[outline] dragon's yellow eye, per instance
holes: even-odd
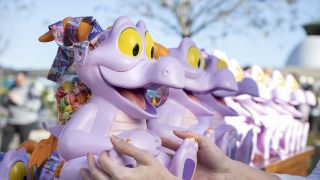
[[[219,69],[228,68],[228,66],[226,62],[224,60],[220,59],[219,59],[216,65],[217,68]]]
[[[146,48],[146,54],[149,59],[153,59],[154,57],[154,42],[150,34],[148,33],[150,32],[146,32],[145,36]]]
[[[238,65],[235,69],[235,73],[234,74],[237,82],[242,81],[242,80],[244,77],[244,73],[241,67],[239,66]]]
[[[298,90],[299,88],[299,84],[296,80],[295,78],[291,84],[291,88],[294,90]]]
[[[26,180],[27,178],[27,168],[25,164],[26,163],[21,162],[17,162],[17,164],[16,162],[12,168],[11,167],[10,174],[10,180]]]
[[[284,87],[285,85],[285,80],[283,76],[279,76],[278,79],[278,84],[280,87]]]
[[[188,60],[190,65],[194,67],[204,69],[204,61],[202,56],[201,55],[200,51],[195,47],[191,47],[188,52]]]
[[[259,73],[256,78],[256,82],[261,83],[263,83],[264,79],[262,78],[264,78],[262,73]]]
[[[138,31],[133,28],[126,28],[126,29],[122,31],[118,39],[118,46],[120,51],[124,54],[132,57],[135,56],[139,56],[142,50],[142,40]]]

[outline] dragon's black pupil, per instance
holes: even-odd
[[[139,52],[139,45],[137,44],[136,43],[132,51],[133,55],[133,56],[137,56]]]
[[[198,62],[198,69],[200,67],[201,63],[201,59],[199,57]]]
[[[24,175],[23,180],[27,180],[27,176],[25,176]]]
[[[151,58],[155,57],[154,56],[154,47],[152,47],[151,50]]]

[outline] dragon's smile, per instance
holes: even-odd
[[[187,90],[183,90],[184,92],[184,94],[185,92],[187,96],[195,102],[201,104],[201,101],[195,96],[194,96],[192,92]]]
[[[99,68],[100,76],[101,76],[106,84],[110,86],[122,97],[138,107],[139,108],[146,111],[147,110],[151,108],[152,108],[150,104],[146,102],[145,95],[145,90],[142,88],[128,89],[114,86],[107,82],[102,72],[102,68],[100,66]]]
[[[224,98],[220,97],[215,97],[215,98],[219,104],[224,105],[222,106],[227,106],[225,101]]]
[[[217,97],[212,95],[219,104],[223,106],[223,107],[228,109],[232,111],[232,112],[236,112],[234,109],[228,106],[224,98],[225,97]],[[236,98],[234,101],[237,102]]]
[[[142,89],[130,89],[132,90],[116,87],[113,86],[118,93],[123,97],[124,97],[130,101],[131,102],[138,106],[138,107],[142,109],[146,109],[146,104],[144,96],[144,90]]]

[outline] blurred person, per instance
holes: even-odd
[[[192,137],[195,138],[199,145],[197,156],[198,159],[197,166],[193,179],[213,179],[218,180],[222,179],[265,180],[320,180],[320,163],[316,164],[318,165],[308,177],[293,176],[285,174],[271,174],[250,166],[239,161],[233,160],[226,156],[215,144],[211,142],[210,137],[202,136],[192,132],[182,131],[174,131],[175,135],[183,139]],[[154,156],[143,150],[138,149],[126,141],[115,136],[111,136],[111,141],[114,147],[118,152],[134,158],[137,162],[137,166],[134,168],[130,168],[118,165],[111,160],[107,152],[103,152],[97,159],[97,163],[92,154],[88,153],[88,169],[84,168],[79,170],[84,180],[108,180],[115,179],[122,180],[129,179],[133,180],[148,179],[179,180],[180,179],[171,174]],[[178,149],[179,143],[171,141],[172,140],[162,138],[163,146],[173,150]]]
[[[310,122],[311,126],[311,130],[314,134],[316,138],[317,137],[319,129],[320,115],[320,103],[319,105],[320,99],[320,89],[316,89],[314,92],[317,100],[316,105],[317,106],[312,107],[310,114]]]
[[[8,110],[8,115],[7,126],[3,130],[2,136],[1,151],[6,152],[13,138],[15,133],[19,133],[20,143],[28,139],[28,137],[32,129],[34,129],[36,126],[38,118],[38,112],[41,106],[41,98],[40,100],[41,93],[34,86],[27,72],[21,71],[16,73],[15,79],[15,83],[10,89],[8,93],[3,102],[3,104]]]

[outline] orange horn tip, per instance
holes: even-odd
[[[47,32],[41,36],[40,36],[38,40],[41,42],[49,42],[54,40],[54,39],[53,35],[51,31],[49,31]]]
[[[155,52],[154,55],[155,59],[157,59],[161,56],[167,56],[169,55],[169,51],[168,48],[167,48],[164,46],[160,44],[155,42],[154,44],[155,48]]]
[[[85,22],[81,22],[79,26],[78,31],[77,39],[80,43],[81,42],[88,39],[88,37],[92,29],[92,25],[89,24]],[[52,33],[50,30],[44,34],[43,35],[39,37],[39,41],[42,42],[49,42],[54,40],[54,38]],[[67,17],[63,19],[63,27],[65,28],[67,24],[71,17]]]

